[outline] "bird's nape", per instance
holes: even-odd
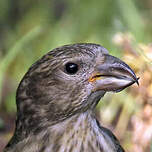
[[[131,85],[134,83],[138,83],[138,79],[132,69],[125,63],[119,59],[108,54],[108,51],[100,45],[88,43],[81,44],[66,45],[55,49],[49,52],[34,64],[30,68],[23,78],[17,90],[16,100],[17,102],[17,117],[15,133],[13,137],[3,152],[49,152],[47,151],[56,152],[99,152],[123,152],[123,149],[114,135],[108,129],[101,127],[97,120],[94,113],[94,109],[101,98],[108,91],[113,91],[118,92]]]

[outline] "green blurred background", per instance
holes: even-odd
[[[66,44],[83,42],[99,43],[109,50],[110,53],[122,59],[130,48],[138,55],[133,58],[145,56],[144,50],[140,49],[139,44],[141,44],[148,48],[152,51],[148,44],[152,41],[152,0],[82,0],[26,0],[0,0],[0,148],[0,152],[11,136],[13,132],[16,108],[15,101],[15,95],[16,89],[21,79],[30,66],[32,64],[43,55],[53,48]],[[124,131],[127,135],[120,135],[120,139],[122,143],[128,151],[132,151],[134,142],[132,140],[133,129],[128,129],[128,125],[130,128],[130,120],[137,108],[138,101],[134,98],[139,92],[131,94],[130,92],[136,92],[133,90],[127,90],[122,93],[116,94],[117,98],[110,94],[105,97],[105,101],[98,105],[97,113],[102,122],[117,133],[119,123],[121,123],[127,121]],[[132,104],[126,107],[129,109],[134,109],[127,113],[129,116],[127,117],[126,113],[122,115],[121,111],[123,111],[121,99],[123,101],[124,99],[129,101],[128,102]],[[130,66],[142,75],[146,68],[145,66],[142,71],[137,68],[136,61]],[[107,109],[105,117],[102,112],[105,107],[114,109],[114,112],[109,114]],[[144,57],[143,61],[147,66],[151,67],[151,60],[147,61]],[[141,105],[140,112],[144,109],[145,99]],[[145,152],[146,152],[148,146],[140,148]],[[118,115],[123,120],[120,122],[118,119]],[[115,102],[120,98],[120,102]],[[107,121],[107,117],[111,120]],[[151,81],[151,74],[150,76],[150,83]],[[133,88],[136,90],[139,88]],[[148,143],[150,143],[151,137]],[[141,60],[139,59],[139,64]]]

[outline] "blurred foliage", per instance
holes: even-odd
[[[100,110],[100,114],[103,122],[108,125],[113,125],[114,130],[117,135],[123,142],[125,147],[127,151],[144,152],[150,152],[150,146],[152,138],[152,44],[146,45],[142,43],[137,43],[134,38],[132,34],[128,33],[117,33],[113,38],[113,42],[120,47],[123,52],[122,59],[132,67],[134,67],[135,73],[140,77],[139,82],[140,86],[134,85],[128,89],[126,93],[126,91],[121,92],[119,96],[109,96],[107,100],[112,101],[107,105],[101,106]]]
[[[54,48],[63,45],[72,43],[85,42],[99,43],[108,49],[110,53],[116,56],[121,57],[135,70],[140,79],[140,86],[138,87],[134,86],[116,95],[108,94],[98,106],[98,110],[103,123],[113,129],[122,142],[128,152],[131,151],[145,152],[149,150],[152,131],[151,127],[152,125],[152,111],[151,107],[152,103],[152,51],[152,46],[148,44],[152,41],[152,0],[102,0],[98,1],[86,0],[81,1],[79,0],[43,0],[43,2],[40,0],[12,0],[0,0],[0,147],[3,147],[9,139],[12,132],[15,116],[16,107],[15,104],[15,93],[19,82],[31,64],[32,64],[44,54]]]

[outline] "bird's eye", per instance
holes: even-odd
[[[66,64],[65,67],[66,73],[71,74],[75,74],[78,70],[78,65],[74,63],[70,62]]]

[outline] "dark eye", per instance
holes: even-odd
[[[75,74],[78,70],[78,65],[74,63],[70,62],[65,65],[65,69],[68,74]]]

